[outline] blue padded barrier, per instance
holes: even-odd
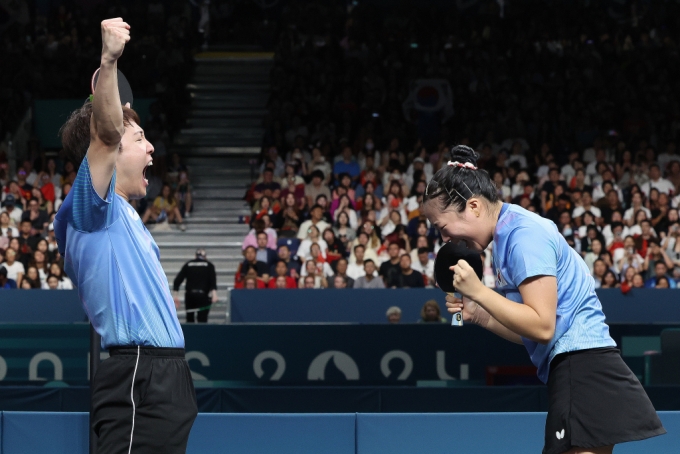
[[[54,413],[32,412],[3,412],[2,441],[2,454],[87,454],[89,445],[89,415],[85,413]]]
[[[491,452],[514,453],[540,452],[542,448],[545,413],[363,414],[199,414],[190,437],[187,453],[228,452],[232,454],[256,454],[267,453],[288,454],[399,454],[427,453],[432,454],[486,454]],[[3,412],[0,416],[0,454],[88,454],[88,413]],[[643,441],[621,444],[616,447],[616,454],[650,453],[661,454],[676,454],[680,445],[680,412],[658,412],[668,434]]]
[[[192,429],[186,454],[200,454],[214,452],[227,452],[231,454],[271,453],[284,454],[355,454],[355,414],[200,414]]]
[[[426,452],[430,454],[540,453],[544,443],[544,428],[546,413],[531,413],[417,414],[357,414],[357,454],[408,454]],[[659,412],[660,417],[668,433],[651,439],[617,445],[615,451],[618,454],[651,453],[660,454],[680,453],[680,412]]]

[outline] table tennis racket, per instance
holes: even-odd
[[[448,268],[457,264],[459,260],[464,259],[474,270],[481,281],[483,274],[483,264],[479,253],[468,248],[462,243],[455,244],[450,242],[445,244],[437,253],[434,265],[435,280],[440,289],[448,294],[453,295],[456,291],[453,284],[454,272]],[[463,326],[462,312],[453,314],[452,326]]]
[[[124,75],[120,70],[117,70],[117,79],[120,99],[122,105],[129,103],[131,108],[133,105],[133,95],[131,87],[128,81]],[[92,77],[91,82],[91,93],[94,95],[99,75],[100,68],[97,68]]]

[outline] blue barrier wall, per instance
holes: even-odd
[[[232,290],[231,295],[231,315],[233,323],[313,323],[317,322],[334,323],[386,323],[386,311],[391,306],[399,306],[402,311],[402,323],[413,323],[419,319],[422,306],[427,300],[435,299],[444,311],[445,294],[437,289],[397,289],[375,290],[360,289],[342,290],[315,290],[299,289],[297,290]],[[680,323],[680,312],[678,306],[679,290],[635,289],[625,295],[618,289],[604,289],[597,292],[603,306],[608,323]]]
[[[187,454],[202,454],[208,452],[228,452],[232,454],[257,454],[273,452],[283,454],[409,454],[417,453],[440,454],[471,454],[540,452],[543,444],[545,413],[411,414],[360,414],[331,415],[211,415],[199,414],[191,433],[187,450]],[[2,417],[1,438],[2,454],[87,454],[87,413],[62,414],[3,412]],[[629,454],[647,452],[658,454],[676,454],[680,445],[680,412],[659,412],[668,434],[647,440],[622,444],[616,447],[616,454]]]
[[[511,343],[479,327],[470,325],[459,327],[436,323],[432,324],[376,325],[328,325],[320,324],[286,325],[281,324],[183,325],[187,359],[196,382],[234,381],[261,384],[297,385],[338,384],[357,386],[394,385],[413,385],[422,380],[459,380],[484,384],[487,380],[487,366],[532,366],[524,346]],[[88,384],[89,325],[81,324],[0,324],[0,384],[61,381],[73,385]],[[643,351],[658,349],[660,332],[671,325],[648,325],[611,325],[612,336],[623,349],[623,355],[637,374],[642,377],[644,365]],[[494,380],[493,384],[525,384],[536,383],[535,375],[529,371],[502,383]]]
[[[259,291],[235,290],[231,292],[231,317],[233,323],[343,323],[380,324],[386,323],[385,313],[390,306],[396,305],[402,309],[402,323],[414,323],[419,319],[421,309],[425,301],[435,299],[444,311],[444,294],[437,289],[335,290],[300,290],[263,290]],[[85,321],[85,315],[76,290],[59,291],[33,290],[0,292],[0,323],[68,323]],[[679,290],[636,289],[624,296],[619,289],[597,290],[609,323],[651,323],[680,324],[680,312],[677,308],[677,299],[680,295]]]
[[[70,323],[87,321],[86,316],[76,290],[37,290],[17,290],[0,292],[0,323]]]

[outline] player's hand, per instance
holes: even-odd
[[[212,294],[212,304],[216,304],[218,301],[218,296],[217,291],[213,291]]]
[[[477,303],[465,297],[461,299],[453,295],[446,294],[446,306],[449,313],[454,314],[462,311],[463,321],[466,322],[470,322],[472,319],[474,314],[478,308]]]
[[[130,40],[130,25],[123,21],[122,18],[114,18],[101,21],[102,43],[102,60],[109,62],[113,62],[118,60],[122,54],[126,43]]]
[[[458,263],[450,268],[454,273],[453,283],[456,290],[464,296],[474,299],[474,297],[480,289],[484,287],[473,268],[466,261],[461,259]]]

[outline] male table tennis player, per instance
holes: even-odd
[[[110,358],[102,362],[93,381],[91,424],[97,437],[98,454],[141,453],[185,453],[190,430],[197,413],[195,393],[184,351],[184,339],[166,277],[160,264],[158,247],[129,201],[144,197],[148,183],[144,174],[152,162],[153,146],[146,140],[136,112],[121,105],[117,79],[117,62],[130,38],[130,26],[119,17],[101,22],[102,48],[100,72],[92,103],[73,113],[61,132],[66,150],[78,148],[78,124],[89,111],[89,145],[72,188],[54,220],[55,232],[67,273],[76,285],[91,323],[102,338],[102,347],[109,349]]]

